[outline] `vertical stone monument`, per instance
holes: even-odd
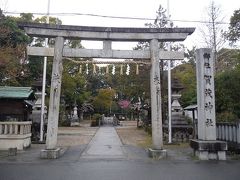
[[[73,114],[71,120],[71,126],[80,126],[79,120],[77,112],[77,109],[76,104],[73,109]]]
[[[197,86],[198,122],[198,139],[190,141],[190,145],[194,150],[194,154],[201,160],[208,160],[213,159],[222,160],[226,160],[226,156],[227,144],[226,142],[216,140],[216,130],[215,107],[215,101],[214,78],[214,65],[213,61],[214,59],[213,54],[211,49],[204,48],[196,50],[196,64]]]

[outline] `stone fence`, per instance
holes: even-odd
[[[26,121],[24,122],[0,122],[0,150],[7,150],[10,148],[16,148],[19,150],[21,150],[30,146],[31,144],[31,126],[32,122],[30,121]]]
[[[102,124],[105,125],[111,125],[115,126],[119,124],[119,123],[118,119],[114,116],[112,117],[103,117],[102,120]]]
[[[240,123],[216,123],[216,128],[217,138],[218,140],[227,141],[229,146],[229,144],[231,145],[235,144],[236,147],[236,144],[239,149],[240,143]]]

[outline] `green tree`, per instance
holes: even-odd
[[[196,80],[195,65],[194,65],[190,62],[188,62],[175,67],[172,71],[172,78],[174,78],[178,79],[183,86],[184,89],[183,89],[181,93],[182,95],[180,99],[181,105],[184,107],[197,103],[196,92]]]
[[[20,45],[26,45],[29,41],[29,39],[21,29],[19,29],[16,22],[13,18],[2,15],[0,17],[0,47],[8,47],[15,48]]]
[[[0,11],[0,85],[19,85],[18,79],[23,77],[26,63],[26,59],[25,50],[26,45],[29,41],[29,39],[22,30],[19,29],[16,23],[12,18],[4,16]]]
[[[220,121],[235,121],[240,118],[240,104],[239,100],[240,94],[239,87],[240,89],[240,70],[239,65],[236,69],[232,70],[226,71],[217,75],[215,80],[216,102],[216,106],[217,120]]]
[[[197,103],[196,84],[196,62],[195,55],[196,47],[192,47],[192,49],[187,49],[185,53],[184,52],[185,59],[181,64],[175,67],[172,71],[172,79],[177,79],[182,85],[183,86],[183,90],[181,91],[181,95],[180,102],[183,107],[185,107],[189,105],[195,104]]]
[[[68,61],[64,61],[63,67],[64,66],[62,81],[62,95],[64,96],[66,103],[73,107],[74,104],[78,104],[76,105],[81,106],[81,104],[87,101],[91,94],[90,91],[87,90],[86,85],[86,80],[84,76],[82,74],[78,73],[78,66],[80,66],[76,64]]]
[[[31,13],[20,13],[20,17],[16,17],[16,21],[21,22],[34,22],[34,15]]]
[[[150,75],[149,70],[150,72],[150,66],[145,64],[139,64],[137,68],[136,64],[129,64],[129,69],[129,73],[126,73],[128,68],[128,65],[116,65],[115,64],[116,72],[114,76],[112,73],[104,74],[104,80],[105,88],[110,87],[115,90],[116,95],[114,99],[114,101],[112,105],[111,110],[117,113],[128,113],[129,109],[130,108],[123,109],[119,106],[118,102],[123,100],[130,101],[132,105],[133,104],[140,101],[138,100],[140,99],[142,104],[143,103],[150,99],[150,82],[149,84]],[[111,64],[109,68],[110,73],[113,67]],[[119,73],[121,72],[121,66],[122,66],[123,73]],[[137,69],[138,68],[138,74],[136,74]]]
[[[42,75],[43,63],[43,57],[35,57],[31,56],[27,57],[26,52],[26,48],[27,44],[35,46],[43,46],[44,38],[31,38],[25,35],[25,32],[18,28],[17,23],[22,22],[29,22],[46,23],[46,16],[40,17],[35,19],[32,13],[21,13],[19,17],[4,16],[1,12],[0,14],[0,49],[0,55],[1,59],[0,64],[0,84],[3,85],[26,86],[31,86],[32,83]],[[51,74],[51,62],[49,60],[47,70],[47,82],[50,82]],[[61,24],[61,22],[58,18],[50,17],[50,23],[55,24]],[[53,46],[54,42],[53,39],[49,39],[49,44]]]
[[[94,107],[96,111],[102,113],[100,112],[108,113],[110,109],[115,93],[114,89],[107,88],[109,89],[101,89],[98,91],[98,95],[94,97],[93,102]]]
[[[219,50],[217,57],[218,57],[216,65],[217,66],[216,70],[217,69],[216,73],[220,73],[226,71],[232,70],[236,68],[240,62],[239,60],[240,50],[236,49],[232,49],[222,48],[223,49]]]
[[[240,9],[237,10],[236,9],[230,19],[230,24],[229,29],[227,33],[227,37],[231,43],[232,44],[236,43],[240,38]]]

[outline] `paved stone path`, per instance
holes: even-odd
[[[93,138],[84,152],[83,151],[82,158],[98,158],[102,159],[109,158],[125,158],[125,156],[122,147],[123,146],[121,141],[114,127],[109,127],[105,126],[107,127],[100,127]]]

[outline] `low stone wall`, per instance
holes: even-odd
[[[208,140],[191,140],[190,142],[190,146],[192,147],[194,151],[194,155],[198,157],[201,160],[226,160],[226,152],[228,148],[227,145],[227,143],[223,141],[218,141],[212,140],[214,141]]]
[[[31,144],[31,126],[32,122],[30,121],[26,121],[28,122],[0,122],[0,150],[7,150],[10,148],[17,148],[18,150],[22,150],[25,148],[29,147]]]

